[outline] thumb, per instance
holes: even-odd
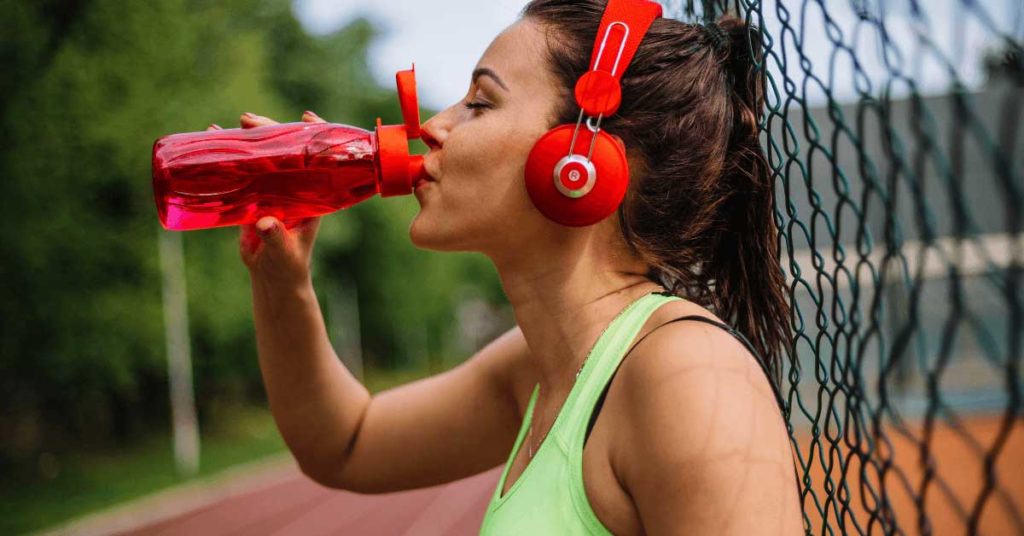
[[[266,216],[257,221],[256,226],[256,230],[259,236],[266,245],[274,249],[279,249],[285,246],[286,234],[283,224],[276,218],[272,216]]]

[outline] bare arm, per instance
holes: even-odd
[[[304,473],[323,485],[368,493],[401,490],[451,481],[501,464],[511,447],[521,418],[520,404],[528,375],[522,373],[528,349],[520,331],[514,328],[453,370],[372,396],[340,362],[330,343],[309,274],[310,258],[320,220],[312,217],[289,231],[275,218],[265,217],[253,225],[242,226],[240,253],[250,273],[259,363],[271,410],[280,432]],[[242,116],[242,126],[247,128],[276,123],[266,118]],[[323,121],[315,116],[304,116],[303,121]]]
[[[521,417],[509,370],[522,361],[527,348],[519,328],[512,329],[455,369],[371,396],[364,386],[341,364],[330,344],[311,284],[289,291],[276,291],[254,282],[254,310],[260,366],[273,415],[283,438],[305,474],[324,485],[367,493],[387,492],[448,482],[486,470],[503,462],[512,445]]]
[[[513,328],[458,366],[446,372],[379,393],[370,404],[347,463],[340,472],[330,476],[342,487],[366,493],[386,492],[444,483],[489,469],[506,461],[523,415],[518,399],[524,399],[529,388],[516,372],[526,360],[527,346],[520,330]]]
[[[319,306],[311,283],[290,287],[278,287],[253,278],[252,283],[254,320],[260,368],[272,413],[282,436],[304,472],[315,479],[321,474],[344,463],[350,445],[370,404],[371,394],[341,363],[330,344]]]

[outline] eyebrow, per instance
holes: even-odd
[[[481,76],[487,76],[493,79],[500,87],[506,91],[510,91],[504,83],[493,70],[484,67],[475,69],[472,74],[472,81],[474,82]]]

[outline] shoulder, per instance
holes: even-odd
[[[776,407],[773,391],[757,360],[737,338],[721,327],[692,319],[666,323],[667,319],[662,319],[650,327],[658,326],[639,342],[624,360],[619,373],[631,411],[652,411],[660,408],[649,404],[653,397],[671,397],[670,401],[685,402],[703,407],[720,408],[724,404],[764,402],[771,410]],[[709,320],[722,322],[713,317],[704,316]],[[723,387],[729,392],[720,392]]]
[[[762,532],[756,529],[759,524],[780,519],[782,500],[796,499],[788,435],[768,380],[748,350],[726,330],[698,321],[682,321],[660,326],[635,347],[617,374],[617,444],[611,449],[612,464],[628,493],[633,497],[647,532],[670,532],[684,523],[693,533],[741,534]],[[725,520],[734,525],[732,529],[722,530]],[[743,516],[728,515],[742,510]]]
[[[717,455],[718,449],[695,439],[698,430],[705,438],[723,442],[744,440],[750,428],[738,425],[783,425],[770,384],[755,359],[735,337],[721,328],[698,321],[686,320],[660,326],[643,339],[624,360],[616,379],[619,389],[620,408],[634,433],[648,439],[673,440],[673,457]]]

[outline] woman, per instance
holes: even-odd
[[[498,35],[480,59],[465,98],[425,122],[426,169],[432,180],[415,191],[421,208],[408,230],[415,246],[437,250],[482,252],[494,262],[518,324],[455,369],[372,396],[340,363],[332,350],[312,287],[308,264],[320,221],[316,217],[289,231],[270,216],[242,229],[241,254],[251,276],[259,361],[275,421],[304,473],[323,485],[372,494],[446,483],[506,463],[481,531],[490,534],[795,534],[802,523],[788,438],[773,388],[761,365],[774,371],[788,332],[782,275],[776,260],[771,182],[756,132],[764,95],[750,56],[750,38],[758,54],[758,33],[734,18],[722,20],[718,29],[656,19],[623,77],[623,106],[601,126],[624,141],[632,173],[630,188],[618,214],[586,227],[563,227],[544,218],[530,202],[523,181],[524,163],[534,142],[555,124],[575,122],[578,111],[570,88],[586,69],[605,1],[533,0],[517,22]],[[249,113],[241,118],[243,128],[274,123]],[[718,318],[732,322],[753,345],[748,348]],[[309,111],[302,120],[321,121]]]

